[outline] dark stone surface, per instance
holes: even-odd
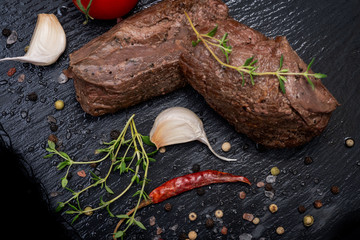
[[[76,101],[72,80],[64,84],[58,84],[57,79],[62,70],[68,66],[68,54],[82,46],[86,42],[111,28],[116,21],[91,21],[87,26],[82,24],[84,18],[73,6],[71,0],[35,1],[5,1],[0,4],[0,20],[1,29],[7,28],[18,32],[19,40],[11,46],[6,46],[6,37],[0,36],[0,58],[23,55],[25,46],[29,44],[38,13],[54,13],[62,24],[67,35],[67,48],[56,64],[46,67],[38,67],[28,64],[9,62],[0,62],[0,122],[3,127],[0,141],[10,142],[18,155],[9,154],[2,145],[0,158],[5,164],[3,171],[12,173],[12,177],[4,179],[6,205],[2,206],[12,210],[8,223],[16,229],[11,231],[16,237],[21,234],[45,236],[46,229],[61,223],[52,229],[53,237],[77,239],[110,239],[117,220],[109,217],[106,211],[96,212],[92,217],[82,217],[71,226],[72,217],[64,213],[52,214],[57,202],[65,200],[71,195],[61,188],[60,179],[65,173],[56,169],[58,158],[44,159],[47,138],[51,133],[48,116],[55,117],[58,128],[55,134],[63,144],[63,150],[77,161],[95,158],[93,151],[100,147],[101,140],[109,140],[111,130],[121,130],[128,117],[135,113],[138,130],[144,134],[148,134],[156,115],[168,107],[181,106],[191,109],[203,120],[206,133],[215,150],[221,153],[221,144],[225,141],[231,142],[233,149],[225,156],[238,158],[238,162],[228,163],[217,159],[200,142],[195,142],[167,147],[166,153],[156,155],[157,162],[151,165],[149,176],[151,181],[146,188],[148,192],[167,180],[190,172],[193,164],[199,164],[201,170],[212,169],[245,175],[255,184],[250,188],[240,184],[220,184],[205,188],[205,195],[199,196],[194,190],[139,211],[139,215],[148,231],[132,227],[128,233],[128,239],[154,239],[158,227],[163,228],[162,239],[176,239],[183,232],[198,231],[198,239],[239,239],[240,234],[249,233],[256,239],[263,237],[267,239],[353,239],[360,234],[353,226],[360,223],[360,147],[360,113],[359,109],[360,97],[360,2],[355,0],[345,1],[263,1],[259,0],[237,1],[226,1],[234,18],[262,32],[268,36],[285,35],[294,49],[307,63],[315,56],[314,71],[329,74],[324,84],[342,105],[334,112],[327,129],[318,137],[302,147],[293,149],[269,150],[259,148],[245,136],[237,133],[207,105],[202,97],[189,87],[135,106],[117,113],[100,117],[92,117],[84,113]],[[282,171],[273,187],[276,195],[272,201],[264,195],[264,189],[255,187],[258,181],[264,181],[272,166],[276,166]],[[122,214],[134,206],[134,200],[129,200],[135,189],[113,204],[111,208],[115,214]],[[75,173],[82,168],[88,173],[91,167],[72,167],[73,178],[69,182],[70,187],[77,190],[89,184],[89,178],[81,179]],[[88,192],[86,198],[81,198],[83,205],[97,206],[100,196],[108,197],[104,190],[96,189]],[[215,209],[223,209],[224,215],[221,221],[215,219],[215,228],[208,230],[205,225],[207,215],[214,217]],[[116,192],[120,192],[127,178],[113,174],[109,185]],[[242,219],[244,212],[251,213],[260,218],[260,224],[256,226]],[[308,229],[303,226],[302,219],[305,214],[312,214],[315,219],[314,225]],[[64,100],[65,108],[61,111],[56,111],[52,104],[58,99]],[[271,203],[277,203],[279,210],[275,215],[264,209]],[[154,2],[150,0],[141,0],[134,11],[138,11]],[[345,137],[351,137],[356,141],[353,148],[344,147]],[[197,212],[198,218],[194,223],[188,220],[189,212]],[[275,232],[277,226],[285,227],[285,234],[279,237]],[[337,185],[341,191],[334,196],[330,191],[331,185]],[[317,199],[322,200],[323,208],[315,209],[312,204]],[[163,206],[167,201],[173,205],[171,212],[165,212]],[[39,98],[35,101],[29,101],[26,96],[35,92]],[[5,73],[13,66],[17,71],[11,78]],[[240,200],[237,194],[244,190],[248,193],[244,200]],[[303,204],[307,209],[304,214],[299,214],[297,207]],[[228,228],[228,236],[222,236],[220,232],[223,225]],[[150,216],[156,216],[156,226],[149,226]],[[313,163],[304,165],[305,156],[312,156]],[[105,174],[108,165],[103,164],[99,166],[101,174]],[[19,74],[25,74],[25,82],[18,82]],[[49,221],[37,220],[34,216],[42,216]],[[20,164],[6,164],[16,158]],[[20,186],[15,184],[16,180],[24,182]],[[27,185],[32,179],[35,184]],[[25,174],[31,178],[21,178]],[[177,224],[177,230],[171,230]]]

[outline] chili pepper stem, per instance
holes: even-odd
[[[140,204],[136,207],[132,209],[128,212],[127,211],[126,215],[129,216],[136,210],[138,210],[142,208],[152,204],[153,203],[151,199],[146,199],[148,200],[144,200],[140,202]],[[123,222],[128,218],[124,218],[120,220],[117,224],[114,230],[113,237],[114,235],[113,239],[116,240],[115,235],[118,230]]]

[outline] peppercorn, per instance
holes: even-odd
[[[355,141],[351,138],[346,138],[345,141],[345,145],[349,148],[353,147],[355,143]]]
[[[110,136],[111,140],[115,140],[119,137],[120,133],[118,130],[113,130],[110,132]]]
[[[309,215],[305,215],[307,216],[304,216],[303,220],[304,226],[309,227],[312,225],[313,225],[314,221],[314,220],[313,216]]]
[[[339,187],[334,185],[335,186],[332,186],[330,190],[331,190],[331,192],[335,195],[339,193]]]
[[[251,222],[252,220],[253,222],[254,216],[254,215],[249,213],[244,213],[243,215],[243,219]]]
[[[306,210],[305,206],[301,205],[299,205],[298,209],[299,213],[304,213]]]
[[[239,198],[241,199],[245,199],[246,195],[247,194],[243,191],[242,190],[239,194]]]
[[[226,235],[227,235],[228,230],[226,226],[223,226],[221,230],[221,234]]]
[[[160,153],[165,153],[166,152],[166,148],[164,147],[160,147],[159,150]]]
[[[184,232],[180,233],[180,234],[178,238],[180,240],[184,240],[188,239],[188,237],[186,233]]]
[[[16,72],[16,68],[12,67],[14,68],[10,68],[7,73],[7,74],[9,77],[13,76]]]
[[[265,186],[265,183],[261,181],[257,183],[257,187],[260,188]]]
[[[192,167],[192,172],[195,172],[193,173],[198,172],[200,171],[200,165],[198,164],[194,164]]]
[[[316,209],[317,207],[317,209],[321,208],[323,204],[322,204],[321,200],[315,200],[313,204]]]
[[[2,35],[6,37],[9,37],[11,34],[11,30],[6,28],[5,27],[2,31]]]
[[[260,220],[258,217],[255,217],[252,222],[252,223],[256,225],[259,224]]]
[[[201,187],[199,189],[198,187],[196,191],[199,196],[201,196],[205,194],[205,189]]]
[[[231,147],[231,144],[228,142],[224,142],[222,145],[222,149],[225,153],[226,152],[230,151]]]
[[[51,123],[50,125],[50,129],[52,132],[56,132],[58,130],[58,126],[54,123]]]
[[[190,231],[188,234],[188,238],[191,240],[195,240],[197,237],[197,233],[194,231]]]
[[[166,203],[164,206],[165,211],[169,212],[170,210],[171,212],[172,207],[173,206],[169,203]]]
[[[306,156],[304,160],[305,165],[308,165],[312,163],[313,161],[313,160],[310,156]]]
[[[280,171],[278,167],[275,167],[271,168],[271,174],[274,176],[276,176],[280,174]]]
[[[265,190],[268,191],[273,191],[273,188],[271,184],[270,183],[266,183],[265,186]]]
[[[215,216],[218,218],[222,218],[223,216],[223,211],[221,210],[216,210],[215,212]]]
[[[50,134],[48,138],[48,140],[55,143],[55,145],[58,141],[58,137],[57,139],[56,135],[52,134]]]
[[[57,100],[54,105],[56,106],[54,107],[58,110],[62,110],[64,107],[64,102],[61,100]]]
[[[275,204],[271,204],[269,207],[270,212],[273,213],[277,212],[278,210],[278,206]]]
[[[192,211],[189,215],[190,222],[191,221],[195,221],[197,218],[197,214],[193,212]]]
[[[279,226],[276,230],[276,232],[278,235],[282,235],[284,232],[285,231],[283,227]]]
[[[88,216],[91,216],[93,214],[92,207],[88,206],[86,208],[85,206],[84,212],[85,210],[84,214]]]
[[[214,220],[210,218],[207,218],[206,223],[205,221],[206,228],[210,229],[214,227]]]
[[[30,101],[35,101],[33,102],[37,101],[38,97],[38,95],[34,92],[31,93],[27,95],[27,96]]]

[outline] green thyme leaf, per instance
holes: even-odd
[[[56,147],[54,142],[53,142],[49,140],[48,141],[48,145],[51,150],[55,150],[55,146]]]
[[[251,57],[247,59],[246,60],[244,64],[242,65],[245,66],[249,66],[252,61],[253,61],[254,57],[253,55],[252,57]]]
[[[312,89],[313,91],[315,88],[315,87],[313,83],[307,75],[305,75],[306,78]]]
[[[283,63],[284,58],[283,55],[281,55],[279,67],[279,70],[282,69]]]
[[[278,76],[279,82],[279,86],[281,91],[282,91],[285,95],[286,91],[284,83],[286,80],[286,78],[282,76]]]
[[[124,236],[124,232],[122,231],[118,231],[114,234],[114,238],[122,238]]]
[[[328,77],[326,76],[328,75],[320,73],[316,73],[315,72],[314,77],[319,79],[324,78]]]
[[[111,188],[105,184],[105,188],[108,193],[113,194],[115,193],[111,190]]]
[[[80,213],[76,215],[73,219],[71,223],[72,224],[78,219],[81,214],[82,213]]]
[[[213,37],[214,37],[217,31],[218,27],[218,25],[216,25],[212,30],[207,33],[208,36]]]
[[[61,211],[64,207],[66,205],[62,202],[59,202],[58,205],[55,210],[57,212]]]
[[[134,223],[141,228],[141,229],[146,230],[145,226],[139,221],[138,221],[134,219]]]
[[[68,181],[66,177],[62,178],[61,179],[61,184],[64,189],[68,183]]]
[[[50,158],[55,154],[53,153],[46,155],[43,157],[45,159]]]
[[[312,58],[312,60],[311,61],[307,67],[306,73],[307,71],[308,73],[310,69],[315,59],[316,58]]]
[[[141,135],[142,140],[146,145],[151,146],[155,146],[155,144],[151,142],[150,137],[149,136],[145,136]]]
[[[192,46],[194,47],[198,46],[196,45],[202,41],[199,39],[196,41],[192,41]]]
[[[68,160],[66,160],[61,162],[57,165],[57,169],[60,170],[61,170],[67,166],[71,164],[70,163]]]

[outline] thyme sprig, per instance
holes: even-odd
[[[309,73],[310,68],[314,61],[314,57],[310,62],[305,72],[292,72],[288,69],[283,69],[284,58],[282,54],[279,63],[279,67],[276,71],[272,72],[259,72],[255,71],[260,67],[255,65],[259,61],[253,56],[245,60],[244,64],[237,66],[230,65],[229,60],[229,56],[233,49],[228,43],[228,33],[224,34],[220,40],[214,37],[218,29],[218,25],[206,34],[202,34],[197,31],[190,18],[186,11],[185,14],[189,22],[191,27],[196,35],[198,41],[192,41],[192,45],[195,47],[198,43],[202,42],[206,48],[210,53],[222,66],[234,69],[240,73],[242,77],[242,85],[246,84],[245,83],[245,74],[249,75],[250,79],[252,85],[255,85],[254,77],[257,76],[272,75],[277,77],[279,82],[279,87],[282,92],[286,93],[285,87],[285,83],[287,80],[286,76],[301,76],[305,77],[314,91],[315,87],[310,77],[313,77],[317,79],[326,78],[327,76],[326,74],[318,73]],[[213,51],[210,46],[214,46],[220,49],[225,56],[226,60],[226,63],[221,60]]]
[[[143,145],[155,146],[150,140],[148,136],[144,136],[139,133],[135,124],[133,114],[127,122],[124,128],[116,140],[109,142],[105,142],[106,147],[95,150],[95,154],[105,153],[105,156],[97,160],[84,162],[72,160],[69,155],[56,149],[56,145],[53,141],[48,141],[48,147],[45,149],[50,153],[43,158],[49,158],[56,155],[64,160],[56,166],[60,170],[67,168],[65,176],[61,178],[61,183],[62,187],[68,190],[72,193],[72,197],[63,202],[59,202],[56,211],[60,211],[67,206],[71,209],[64,213],[75,215],[72,222],[78,219],[82,214],[90,215],[95,211],[102,209],[106,209],[110,217],[127,218],[127,226],[124,230],[117,233],[117,238],[123,238],[128,228],[134,224],[143,229],[145,229],[144,225],[139,221],[135,219],[136,213],[141,200],[150,198],[145,191],[145,185],[150,181],[147,177],[150,163],[156,161],[152,157],[158,150],[148,153]],[[118,194],[114,197],[105,202],[101,196],[99,206],[94,208],[83,208],[80,203],[79,196],[88,190],[97,186],[106,190],[110,195],[115,195],[114,191],[107,185],[110,173],[118,170],[120,175],[128,173],[133,173],[130,181],[122,192]],[[106,160],[110,160],[110,166],[105,177],[101,177],[90,171],[92,184],[76,192],[67,187],[68,183],[68,177],[70,169],[73,165],[84,164],[82,165],[96,164]],[[140,187],[133,196],[137,196],[137,204],[134,212],[129,216],[124,214],[118,215],[114,215],[110,210],[110,205],[124,195],[136,182]],[[132,138],[125,140],[125,136],[129,131]],[[143,177],[140,176],[141,167],[143,170]],[[124,148],[124,153],[120,155],[120,150]]]

